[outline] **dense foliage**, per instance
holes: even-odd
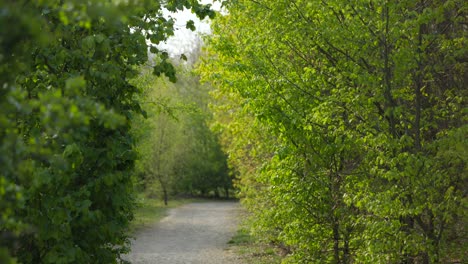
[[[0,0],[0,163],[0,263],[110,263],[121,262],[120,256],[127,248],[126,224],[132,219],[133,191],[131,176],[136,155],[130,130],[133,117],[143,113],[136,95],[140,91],[128,81],[137,75],[136,66],[146,62],[148,49],[162,59],[154,66],[154,74],[164,74],[175,82],[175,71],[166,54],[154,46],[173,34],[174,21],[162,16],[162,7],[172,12],[189,7],[201,17],[214,16],[209,7],[190,0],[147,1],[143,0],[117,1],[46,0],[36,1],[20,0],[16,1]]]
[[[216,18],[206,60],[200,71],[217,89],[212,93],[218,102],[214,107],[231,165],[238,170],[245,204],[249,206],[256,220],[253,230],[290,249],[290,255],[284,262],[299,263],[462,263],[468,261],[466,232],[467,220],[468,143],[466,73],[468,53],[466,37],[467,2],[460,0],[387,1],[296,0],[292,1],[238,0],[226,2],[227,14]]]
[[[209,86],[205,85],[200,85],[198,76],[192,74],[190,65],[180,65],[178,71],[176,83],[171,83],[164,79],[157,79],[145,70],[135,81],[135,85],[143,89],[143,108],[147,113],[147,118],[140,118],[134,132],[139,139],[138,147],[141,158],[137,164],[137,171],[140,183],[139,188],[145,190],[147,194],[161,196],[167,205],[168,196],[173,195],[206,196],[210,195],[219,196],[221,190],[227,197],[232,186],[225,155],[221,149],[218,136],[208,128],[208,123],[212,118],[207,107]]]

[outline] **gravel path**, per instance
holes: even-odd
[[[238,221],[239,205],[234,202],[202,202],[198,203],[193,203],[169,210],[169,215],[153,226],[149,228],[142,230],[136,234],[136,239],[132,244],[132,252],[125,258],[135,264],[235,264],[239,262],[235,255],[228,249],[228,242],[235,233]]]

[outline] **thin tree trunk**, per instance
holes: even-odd
[[[334,244],[333,248],[334,252],[334,263],[338,264],[341,263],[340,260],[340,251],[339,244],[340,240],[339,227],[338,219],[335,217],[334,216],[333,223],[333,234]]]
[[[426,34],[426,26],[423,24],[419,26],[418,39],[418,46],[417,51],[418,55],[417,57],[418,63],[418,67],[415,78],[415,84],[414,88],[415,98],[415,109],[414,132],[414,141],[415,139],[414,146],[416,151],[420,151],[421,147],[421,120],[422,98],[422,90],[424,83],[423,79],[424,77],[424,67],[423,60],[424,52],[422,48],[423,35]],[[425,2],[421,1],[419,9],[421,13],[424,8],[424,3]]]
[[[168,197],[167,188],[166,190],[165,186],[163,186],[163,191],[164,201],[164,205],[167,206],[168,204]]]
[[[388,3],[386,3],[384,8],[383,19],[385,22],[385,31],[382,40],[383,48],[384,70],[384,97],[385,101],[384,105],[385,109],[384,112],[389,122],[389,132],[393,138],[397,137],[396,127],[396,123],[394,111],[395,107],[395,101],[391,93],[392,89],[392,67],[390,64],[390,59],[391,47],[389,43],[388,37],[389,33],[389,10]]]
[[[167,206],[168,204],[168,200],[167,183],[168,182],[164,181],[164,177],[162,173],[161,172],[161,166],[163,151],[163,144],[165,137],[165,127],[161,125],[161,134],[159,144],[159,148],[157,153],[156,162],[157,177],[161,187],[163,191],[163,195],[164,205]]]

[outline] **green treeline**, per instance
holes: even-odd
[[[140,117],[135,119],[134,135],[138,142],[137,147],[140,157],[136,164],[137,188],[147,195],[161,197],[167,206],[169,197],[175,195],[209,197],[207,196],[224,197],[229,198],[229,192],[232,188],[232,183],[227,162],[227,158],[220,145],[218,135],[211,131],[209,127],[212,117],[208,107],[210,86],[199,84],[199,77],[192,73],[192,65],[179,65],[177,72],[178,81],[174,83],[156,77],[146,70],[142,70],[140,76],[134,80],[136,86],[143,89],[141,96],[142,108],[147,111],[146,117]]]
[[[211,173],[212,178],[220,178],[218,183],[207,186],[186,176],[181,177],[177,187],[180,192],[208,192],[226,186],[227,166],[216,135],[208,133],[206,122],[210,118],[206,111],[200,111],[201,101],[190,115],[188,110],[177,118],[186,120],[176,133],[171,131],[174,126],[167,115],[155,115],[156,110],[147,105],[145,96],[165,87],[162,81],[152,80],[151,89],[144,85],[144,72],[149,57],[153,58],[151,69],[155,76],[165,75],[172,82],[177,81],[175,69],[167,53],[156,46],[174,33],[174,20],[163,15],[163,10],[174,12],[188,8],[200,18],[215,16],[210,7],[191,0],[150,1],[146,0],[42,0],[38,1],[20,0],[0,0],[0,263],[124,263],[120,256],[129,250],[128,224],[133,219],[136,192],[147,174],[142,171],[149,170],[154,178],[169,168],[143,169],[140,163],[148,152],[138,153],[137,139],[153,132],[144,129],[150,121],[142,121],[144,115],[154,122],[153,129],[165,130],[168,137],[179,137],[173,144],[183,144],[186,149],[197,153],[199,160],[191,160],[191,169],[201,163],[204,167],[195,172],[172,159],[171,169],[194,178],[201,178],[203,173]],[[187,154],[173,146],[161,146],[154,146],[164,155],[153,158],[166,167],[168,156],[174,157]],[[193,134],[197,142],[184,142]],[[193,29],[193,21],[188,21],[187,27]],[[145,167],[157,166],[154,161]],[[188,158],[180,158],[184,162],[189,162]],[[180,133],[187,133],[184,140]],[[207,142],[199,142],[202,136]],[[224,175],[213,175],[220,172]]]
[[[467,223],[468,157],[467,92],[467,2],[462,0],[342,1],[297,0],[291,1],[237,0],[225,2],[226,14],[215,19],[205,60],[200,69],[203,78],[216,88],[213,92],[215,117],[230,164],[240,175],[241,197],[253,215],[252,231],[290,251],[283,263],[464,263],[468,262]]]

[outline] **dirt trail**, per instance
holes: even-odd
[[[135,235],[136,239],[132,245],[132,252],[125,258],[135,264],[235,264],[240,262],[235,255],[230,252],[227,243],[235,233],[238,221],[239,207],[238,203],[232,202],[202,202],[198,203],[193,203],[169,210],[169,215],[153,226],[146,229],[142,230]]]

